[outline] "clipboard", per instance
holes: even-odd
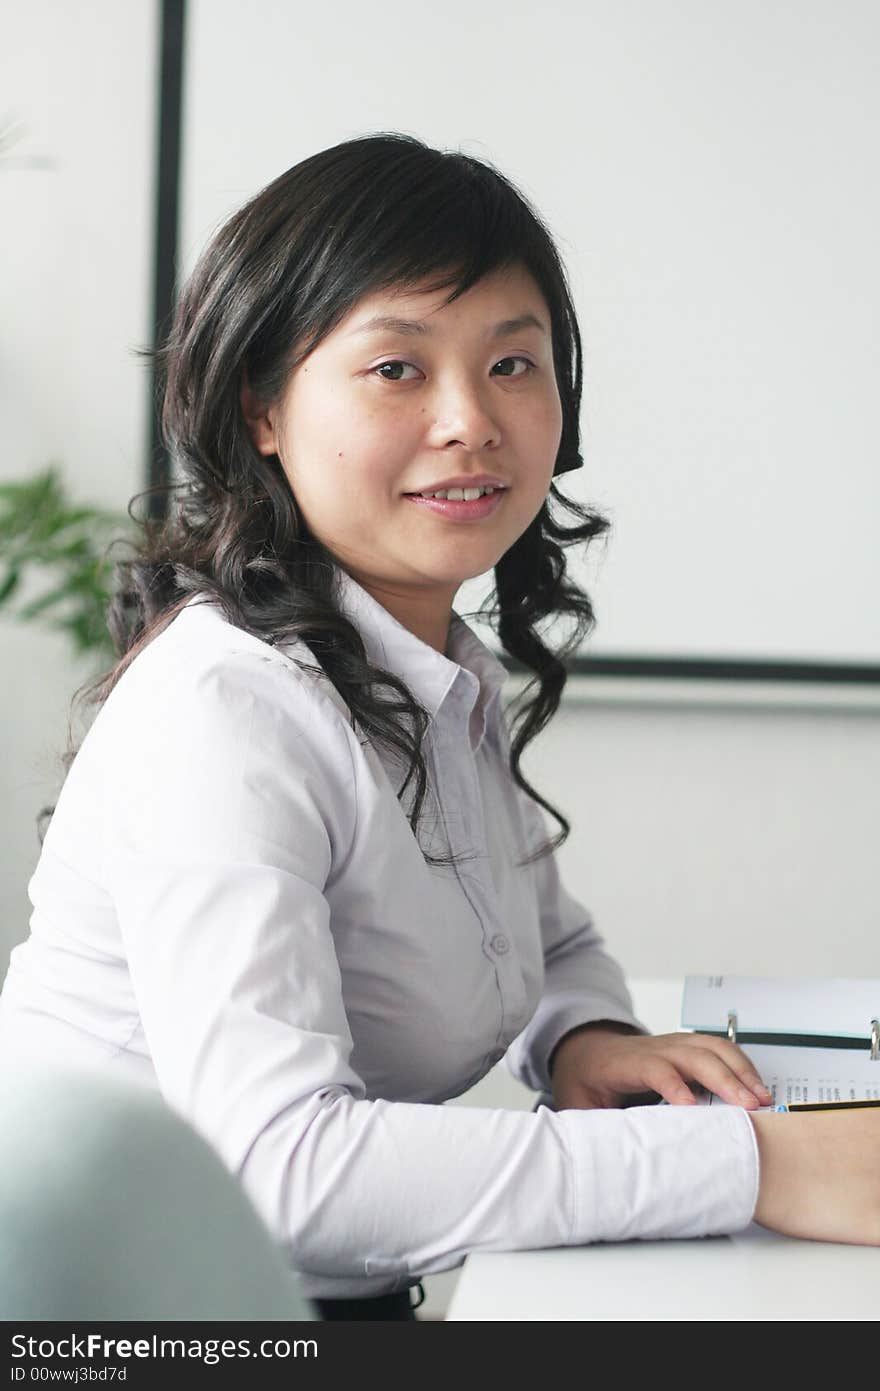
[[[861,1100],[880,1100],[880,980],[717,976],[686,976],[682,1001],[681,1028],[732,1040],[748,1055],[773,1095],[774,1104],[809,1104]],[[707,1093],[706,1104],[724,1104]]]

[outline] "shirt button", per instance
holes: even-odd
[[[490,946],[497,954],[502,955],[506,954],[510,946],[508,939],[502,934],[498,934],[491,939]]]

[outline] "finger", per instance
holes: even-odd
[[[709,1089],[729,1104],[755,1109],[765,1103],[764,1098],[745,1085],[724,1059],[713,1050],[706,1048],[691,1047],[676,1056],[676,1066],[688,1076]]]
[[[695,1040],[691,1047],[701,1047],[713,1052],[727,1065],[745,1087],[751,1090],[764,1105],[772,1096],[754,1065],[741,1048],[729,1040],[703,1034],[677,1035],[679,1040],[688,1039]]]
[[[657,1058],[649,1061],[645,1067],[643,1079],[648,1086],[670,1104],[677,1105],[696,1105],[697,1101],[691,1088],[674,1065],[666,1059]]]

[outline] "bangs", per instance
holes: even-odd
[[[485,179],[452,161],[439,164],[430,183],[414,188],[389,189],[373,223],[348,249],[353,264],[358,262],[371,291],[397,289],[435,291],[450,290],[446,304],[460,297],[487,275],[521,262],[532,268],[541,260],[537,237],[518,195],[495,179]]]
[[[309,305],[307,334],[300,337],[298,358],[309,353],[364,296],[378,292],[449,292],[444,303],[452,303],[490,273],[521,263],[537,282],[554,317],[559,316],[559,278],[565,279],[548,231],[521,193],[497,170],[463,155],[433,151],[397,138],[392,143],[394,158],[382,138],[350,142],[338,151],[341,165],[331,185],[325,165],[323,188],[309,199],[307,170],[298,166],[299,227],[296,242],[312,246],[310,274],[303,279],[301,266],[289,266],[298,285],[295,295],[301,313]],[[314,210],[310,228],[301,225],[304,201]]]

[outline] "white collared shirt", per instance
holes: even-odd
[[[371,662],[399,675],[431,716],[424,748],[431,787],[418,833],[432,854],[472,854],[456,866],[428,866],[410,830],[413,783],[399,802],[405,766],[353,728],[346,705],[326,678],[295,663],[318,664],[302,642],[274,647],[228,623],[218,607],[199,595],[135,658],[93,720],[63,786],[29,887],[31,937],[14,949],[0,1002],[0,1051],[44,1051],[119,1071],[153,1087],[206,1138],[240,1180],[313,1298],[383,1294],[460,1263],[470,1251],[523,1249],[637,1237],[705,1235],[736,1230],[751,1221],[757,1194],[758,1158],[752,1123],[740,1108],[646,1107],[597,1111],[514,1111],[440,1105],[475,1084],[503,1056],[513,1075],[537,1091],[551,1089],[546,1063],[555,1043],[574,1025],[601,1018],[637,1024],[621,969],[605,950],[588,911],[564,891],[553,855],[516,867],[555,828],[510,776],[508,734],[500,700],[505,668],[462,619],[452,616],[446,656],[418,639],[340,569],[338,604],[360,630]]]

